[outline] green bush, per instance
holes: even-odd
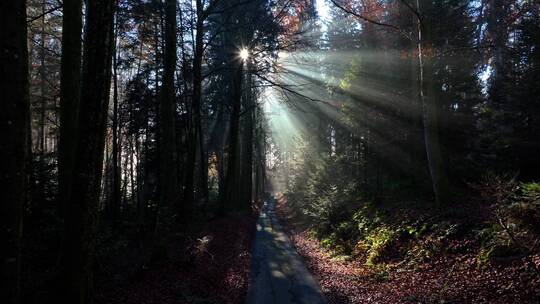
[[[509,206],[509,214],[517,224],[528,230],[537,236],[540,235],[540,183],[522,183],[519,188],[520,190],[514,203]]]
[[[367,243],[369,248],[367,251],[368,255],[366,260],[366,264],[371,265],[378,263],[380,261],[388,247],[396,237],[397,235],[396,231],[388,228],[388,227],[383,226],[377,229],[376,229],[369,235],[366,238]]]
[[[320,240],[323,246],[338,255],[348,255],[365,259],[366,264],[375,265],[397,258],[404,258],[411,262],[426,261],[444,252],[453,239],[459,238],[464,231],[471,232],[470,227],[455,219],[464,216],[453,210],[437,217],[433,216],[421,201],[409,201],[397,203],[391,199],[391,194],[407,186],[397,181],[389,180],[383,181],[384,194],[389,193],[388,197],[375,196],[357,180],[346,178],[350,172],[350,164],[341,157],[311,150],[301,162],[287,191],[289,200],[311,226],[313,236]],[[477,255],[480,262],[501,256],[531,250],[530,245],[536,244],[540,233],[540,183],[518,183],[511,175],[501,176],[492,174],[485,177],[475,188],[482,196],[492,216],[484,223],[476,222],[477,232],[477,240],[481,249]]]
[[[477,258],[478,264],[484,264],[491,260],[499,258],[504,258],[535,250],[534,246],[537,244],[540,237],[540,183],[518,183],[514,178],[507,176],[501,176],[489,175],[475,188],[479,189],[485,200],[489,205],[493,217],[492,224],[479,231],[478,235],[481,245],[481,249],[478,254]]]

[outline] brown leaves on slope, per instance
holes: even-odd
[[[251,246],[255,231],[256,215],[231,216],[211,221],[195,236],[191,237],[188,245],[176,246],[183,253],[157,265],[153,265],[142,277],[133,278],[129,286],[123,286],[121,290],[117,290],[104,293],[105,298],[98,302],[110,303],[157,304],[210,303],[226,303],[235,304],[244,303],[248,288],[251,256]]]
[[[295,221],[283,200],[278,205],[278,213],[299,253],[303,257],[309,269],[319,281],[330,303],[502,303],[540,303],[540,257],[536,255],[525,257],[503,265],[492,265],[482,268],[477,265],[475,256],[471,253],[447,254],[436,257],[427,262],[420,263],[413,266],[400,264],[389,264],[378,267],[368,267],[357,261],[345,261],[333,258],[330,253],[322,248],[317,240],[311,238],[306,230],[296,230]]]

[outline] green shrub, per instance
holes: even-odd
[[[535,250],[534,244],[537,244],[540,237],[540,183],[518,183],[513,177],[505,176],[488,175],[479,186],[475,186],[480,192],[489,205],[493,218],[494,227],[489,227],[480,232],[483,251],[479,253],[481,261],[484,256],[488,257],[507,254],[511,252],[530,252]],[[508,250],[494,250],[494,248],[505,248],[508,247]]]
[[[520,191],[517,195],[515,202],[509,206],[509,214],[514,220],[516,224],[529,231],[537,237],[540,235],[540,183],[522,183],[520,186]]]
[[[393,230],[392,230],[387,227],[383,226],[373,231],[374,232],[366,237],[369,248],[367,251],[368,255],[366,260],[366,264],[373,265],[379,262],[383,256],[388,247],[396,237],[397,233]]]
[[[524,196],[532,199],[536,199],[536,200],[540,199],[540,182],[532,182],[528,183],[525,183],[521,184],[521,188]]]

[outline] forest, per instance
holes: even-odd
[[[540,303],[540,1],[529,0],[1,0],[0,7],[0,105],[0,133],[8,137],[0,143],[1,265],[0,302],[8,304],[45,303],[248,303],[390,303],[501,303]]]

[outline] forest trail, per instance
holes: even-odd
[[[317,282],[308,270],[289,239],[279,224],[275,211],[275,200],[271,198],[270,202],[265,202],[257,223],[257,229],[253,251],[251,270],[252,275],[246,304],[300,303],[322,304],[327,302]]]

